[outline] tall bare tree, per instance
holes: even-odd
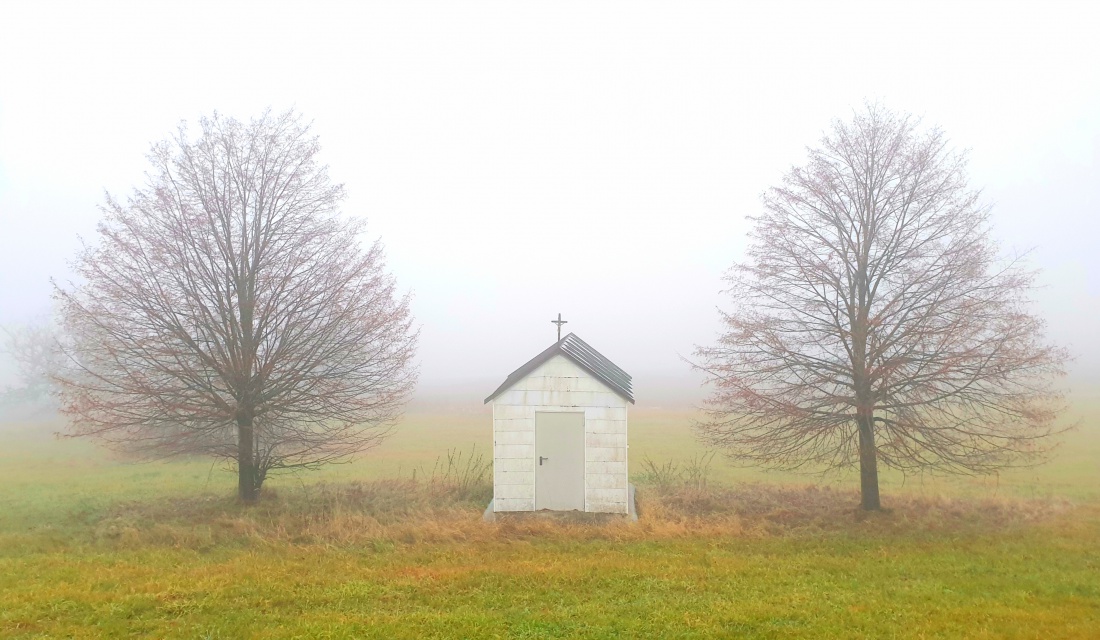
[[[708,374],[714,390],[707,402],[708,418],[696,426],[701,439],[743,462],[787,469],[860,467],[862,508],[880,509],[878,465],[905,470],[924,468],[980,474],[1033,461],[1047,449],[1062,400],[1052,381],[1062,375],[1066,352],[1043,342],[1043,322],[1030,312],[1028,297],[1033,276],[1018,259],[1003,260],[989,234],[989,209],[967,185],[964,155],[953,152],[939,129],[922,131],[912,117],[897,115],[871,104],[849,123],[836,122],[804,166],[790,169],[781,185],[763,195],[764,213],[755,218],[747,260],[734,266],[726,276],[733,308],[721,315],[726,329],[716,345],[697,348],[698,366]]]
[[[341,220],[338,207],[345,194],[317,161],[318,140],[295,112],[278,115],[268,113],[248,123],[218,116],[200,120],[201,134],[192,141],[184,124],[175,136],[152,147],[147,182],[123,204],[108,196],[96,244],[81,251],[75,264],[81,283],[54,288],[70,343],[68,370],[60,376],[62,410],[72,418],[74,434],[98,437],[109,444],[147,457],[210,455],[236,462],[241,500],[253,501],[269,472],[341,461],[376,444],[388,433],[415,383],[416,372],[411,363],[416,343],[407,297],[398,297],[378,241],[364,251],[358,240],[363,222]]]

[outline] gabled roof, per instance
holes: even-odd
[[[632,404],[635,402],[631,390],[631,376],[571,332],[510,374],[507,378],[484,402],[488,403],[554,356],[561,355],[570,360],[606,385],[612,391]]]

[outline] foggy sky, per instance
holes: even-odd
[[[743,255],[748,216],[760,212],[759,196],[815,145],[834,118],[846,119],[868,99],[942,127],[956,148],[970,148],[970,181],[993,206],[994,234],[1006,252],[1032,249],[1031,263],[1043,269],[1036,298],[1052,339],[1076,353],[1073,374],[1100,374],[1100,250],[1100,43],[1096,3],[912,3],[777,4],[749,10],[730,3],[390,3],[387,7],[354,3],[25,3],[5,4],[0,30],[0,325],[24,322],[50,309],[48,278],[65,279],[81,236],[92,240],[105,190],[122,198],[143,179],[149,145],[213,110],[245,120],[265,109],[296,108],[312,120],[332,176],[349,190],[344,212],[368,218],[368,241],[380,236],[401,289],[412,292],[421,338],[422,389],[484,384],[480,397],[556,337],[550,320],[560,311],[575,332],[633,375],[640,402],[661,385],[692,384],[681,356],[716,336],[722,272]]]

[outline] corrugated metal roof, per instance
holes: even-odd
[[[602,382],[618,395],[633,404],[634,400],[631,388],[631,376],[574,334],[570,333],[510,374],[507,378],[490,396],[485,399],[486,404],[529,374],[546,361],[556,355],[563,355]]]

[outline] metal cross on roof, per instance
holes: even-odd
[[[556,324],[557,328],[558,341],[560,342],[561,338],[561,326],[569,321],[563,321],[559,312],[557,320],[552,320],[551,323]]]

